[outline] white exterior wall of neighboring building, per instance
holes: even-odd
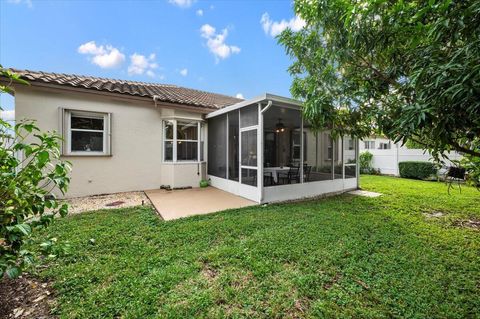
[[[405,146],[403,146],[399,143],[395,143],[387,138],[375,137],[367,138],[360,142],[360,146],[359,149],[360,153],[367,151],[373,154],[373,158],[372,165],[374,169],[379,169],[381,174],[393,175],[397,176],[399,175],[398,164],[399,162],[408,161],[433,161],[431,154],[421,149],[410,149]],[[461,155],[455,152],[449,152],[448,156],[450,160],[457,160],[461,158]],[[387,147],[385,148],[379,148],[381,147]]]
[[[204,163],[186,163],[176,164],[163,162],[163,136],[162,119],[167,118],[178,117],[201,121],[203,117],[201,113],[169,108],[165,108],[160,105],[156,108],[152,102],[137,101],[92,93],[83,93],[71,91],[46,88],[25,87],[18,86],[15,91],[15,117],[16,121],[26,118],[36,120],[39,127],[42,131],[62,131],[61,108],[91,112],[102,112],[111,114],[111,156],[65,156],[64,158],[72,163],[71,183],[66,197],[74,197],[99,194],[151,189],[157,189],[162,185],[169,185],[173,187],[198,186],[204,167]]]

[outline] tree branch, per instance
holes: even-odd
[[[480,157],[480,152],[475,151],[465,147],[454,141],[452,141],[451,144],[456,150],[462,152],[476,157]]]

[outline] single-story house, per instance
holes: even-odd
[[[197,187],[202,179],[210,180],[210,185],[260,203],[287,200],[355,189],[358,187],[358,141],[350,137],[332,139],[327,131],[316,133],[302,117],[300,101],[266,93],[248,100],[171,85],[12,69],[31,85],[14,84],[15,106],[15,120],[35,119],[41,130],[56,131],[63,135],[62,156],[73,164],[70,187],[66,197],[73,197],[129,191],[155,189],[165,186],[172,188]]]

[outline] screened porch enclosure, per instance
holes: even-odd
[[[319,132],[312,129],[308,122],[302,119],[301,106],[297,101],[279,97],[255,101],[243,102],[212,113],[208,115],[208,173],[212,186],[217,187],[260,203],[308,197],[357,188],[357,140],[350,137],[332,139],[328,131]]]

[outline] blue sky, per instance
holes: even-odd
[[[294,15],[291,1],[206,1],[196,0],[122,1],[70,1],[0,0],[0,63],[6,67],[88,75],[152,82],[167,83],[231,95],[242,94],[246,99],[267,92],[288,96],[291,79],[287,71],[290,61],[274,36],[288,26],[295,30],[301,27],[303,22]],[[2,97],[3,109],[12,109],[12,100]]]

